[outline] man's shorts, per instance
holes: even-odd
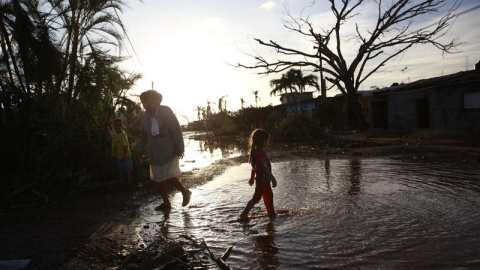
[[[117,160],[117,162],[120,172],[125,173],[131,172],[133,170],[133,166],[132,162],[131,157],[128,157],[124,160]]]
[[[150,179],[155,182],[162,182],[168,179],[178,177],[181,175],[181,172],[179,164],[179,159],[178,157],[174,157],[173,159],[166,163],[161,165],[150,165]]]

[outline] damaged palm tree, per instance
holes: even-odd
[[[350,110],[354,113],[355,121],[361,130],[367,127],[357,95],[360,85],[373,74],[385,70],[388,62],[398,56],[403,54],[416,45],[427,44],[432,45],[444,53],[453,53],[462,43],[455,39],[443,41],[439,39],[447,33],[457,16],[455,12],[460,5],[460,1],[434,0],[411,0],[383,1],[345,0],[341,1],[330,0],[326,1],[316,1],[311,5],[316,7],[328,2],[333,16],[333,21],[326,17],[322,18],[322,27],[314,26],[309,16],[293,17],[290,12],[286,12],[289,19],[283,22],[285,28],[307,38],[308,42],[312,42],[312,46],[302,46],[311,50],[285,46],[272,40],[267,42],[261,39],[254,38],[259,44],[275,50],[279,58],[271,60],[259,54],[252,55],[256,62],[252,64],[244,64],[238,63],[236,66],[251,69],[262,69],[258,74],[264,75],[274,73],[280,73],[293,67],[309,67],[320,74],[320,78],[324,78],[334,87],[338,88],[347,100]],[[375,18],[370,26],[361,25],[357,23],[362,16],[362,10],[375,10]],[[419,27],[418,21],[427,15],[435,15],[439,13],[441,17],[428,26]],[[324,90],[321,95],[326,95]]]

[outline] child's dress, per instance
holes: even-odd
[[[267,210],[267,214],[271,215],[275,214],[273,202],[273,193],[272,188],[270,183],[271,181],[268,177],[267,173],[264,169],[260,161],[262,158],[266,160],[269,170],[271,170],[271,165],[270,160],[266,152],[260,149],[254,149],[255,165],[255,179],[256,181],[255,192],[252,199],[255,203],[258,203],[262,197]]]

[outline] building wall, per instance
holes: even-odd
[[[286,104],[285,105],[285,109],[286,107],[287,114],[292,113],[301,113],[301,112],[305,113],[309,115],[312,115],[312,112],[315,107],[315,102],[313,99],[307,102],[298,103],[295,109],[295,104],[290,103]]]
[[[418,99],[428,99],[429,129],[454,129],[469,132],[476,133],[480,132],[480,108],[472,109],[466,109],[464,103],[464,96],[468,93],[480,93],[480,82],[476,82],[467,82],[450,85],[440,86],[417,90],[393,92],[388,94],[389,120],[389,126],[391,130],[410,131],[419,129]]]

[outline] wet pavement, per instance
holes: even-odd
[[[405,269],[475,269],[480,267],[480,172],[478,166],[424,162],[414,162],[388,158],[360,158],[338,159],[295,158],[289,161],[272,162],[273,170],[279,185],[274,190],[275,208],[287,212],[273,219],[266,217],[263,202],[258,203],[253,211],[254,218],[247,222],[237,222],[238,215],[252,195],[255,188],[248,186],[250,167],[245,163],[229,168],[225,172],[206,184],[194,189],[191,204],[186,208],[181,207],[181,193],[172,194],[172,204],[177,206],[168,215],[152,210],[160,201],[154,200],[141,206],[141,226],[138,235],[146,246],[160,237],[176,237],[180,235],[191,235],[205,239],[214,253],[220,254],[230,246],[234,246],[227,262],[235,269],[335,269],[370,268]]]

